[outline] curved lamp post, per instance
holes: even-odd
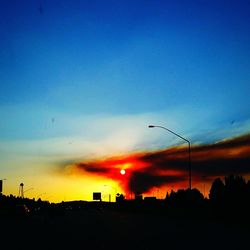
[[[169,132],[173,134],[182,139],[188,143],[188,153],[189,161],[188,159],[189,171],[189,187],[190,191],[192,187],[191,178],[191,144],[189,140],[172,131],[169,129],[162,126],[149,125],[148,127],[150,128],[154,128],[156,127],[161,128],[168,131]]]

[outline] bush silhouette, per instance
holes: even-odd
[[[220,178],[216,178],[213,182],[211,186],[210,192],[209,195],[210,200],[215,201],[215,202],[222,201],[224,199],[225,191],[225,186],[221,179]]]

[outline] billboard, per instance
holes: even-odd
[[[101,192],[93,192],[93,200],[100,200],[101,202]]]

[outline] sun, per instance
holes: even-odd
[[[122,175],[125,175],[126,171],[123,169],[121,169],[120,172]]]

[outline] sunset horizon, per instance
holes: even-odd
[[[56,202],[75,200],[92,201],[93,192],[102,192],[104,200],[114,202],[116,193],[123,193],[128,200],[133,197],[133,193],[164,199],[171,190],[197,188],[207,199],[213,180],[218,177],[223,178],[231,174],[241,175],[248,181],[250,177],[250,141],[249,137],[250,129],[249,91],[250,71],[249,61],[250,55],[250,5],[248,1],[175,1],[148,0],[124,1],[103,1],[29,0],[22,2],[13,0],[0,2],[1,23],[0,72],[0,178],[3,184],[3,194],[18,196],[21,182],[25,197]],[[190,155],[187,153],[190,141]],[[171,132],[158,128],[164,127]]]
[[[250,0],[0,0],[0,223],[1,246],[10,249],[43,249],[140,250],[186,249],[199,250],[245,250],[249,247],[250,222],[250,28]]]
[[[153,196],[159,199],[165,199],[167,194],[173,191],[189,188],[188,163],[188,147],[182,143],[166,148],[146,151],[140,150],[127,154],[111,155],[107,156],[74,160],[65,160],[56,164],[58,168],[54,169],[53,175],[62,180],[62,183],[53,186],[53,194],[48,187],[36,193],[37,185],[30,185],[30,182],[25,182],[16,183],[16,192],[8,192],[8,182],[7,178],[3,178],[4,195],[10,195],[19,196],[19,192],[20,184],[23,183],[25,198],[46,200],[50,202],[56,202],[80,200],[93,201],[93,192],[100,192],[104,201],[110,201],[115,202],[115,198],[118,193],[123,194],[126,199],[135,199],[136,195],[141,195],[144,197]],[[239,175],[246,179],[246,181],[250,180],[249,162],[250,148],[250,133],[226,139],[208,144],[191,144],[192,188],[197,189],[202,193],[205,198],[209,198],[209,192],[213,181],[217,178],[223,179],[230,175]],[[92,183],[91,188],[84,188],[84,180],[90,179]],[[69,184],[74,187],[77,183],[77,189],[70,189]],[[57,197],[55,196],[63,190],[61,196]],[[65,193],[65,188],[69,187],[69,192]]]

